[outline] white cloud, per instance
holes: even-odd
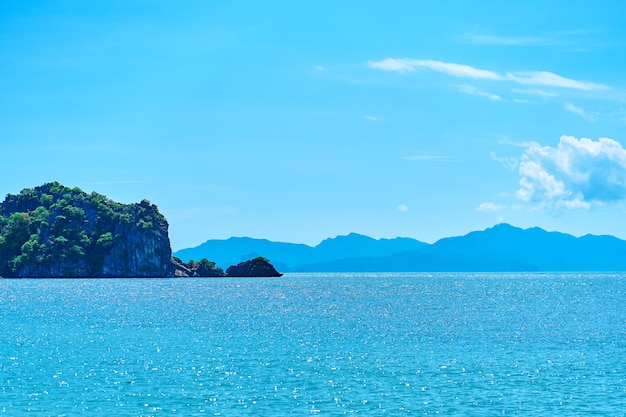
[[[494,101],[503,101],[502,97],[498,96],[498,95],[487,92],[480,90],[473,86],[469,85],[462,85],[458,87],[458,91],[468,94],[484,97]]]
[[[384,119],[381,117],[369,115],[366,115],[365,118],[366,120],[375,121],[380,121]]]
[[[371,61],[367,62],[370,68],[379,69],[387,71],[404,72],[414,71],[418,68],[424,68],[447,74],[456,77],[464,78],[485,79],[502,80],[504,77],[494,72],[475,68],[468,65],[431,60],[418,60],[405,58],[401,59],[387,58],[379,62]]]
[[[407,212],[409,210],[408,206],[407,206],[403,204],[402,204],[398,206],[398,210],[402,212]]]
[[[495,152],[491,151],[490,154],[491,158],[495,161],[500,163],[501,164],[505,167],[511,169],[513,169],[517,167],[519,163],[517,159],[518,158],[510,157],[498,157]]]
[[[545,71],[523,71],[507,72],[504,76],[498,73],[490,70],[479,69],[465,64],[451,63],[433,60],[420,60],[405,58],[398,59],[392,58],[387,58],[381,61],[368,61],[369,68],[395,72],[412,72],[419,68],[423,68],[446,74],[454,77],[503,81],[511,81],[522,85],[564,88],[588,91],[595,90],[605,90],[610,89],[607,85],[592,82],[576,80],[564,77],[554,73]]]
[[[564,105],[564,109],[568,111],[578,115],[589,121],[595,121],[597,118],[597,114],[593,113],[590,113],[586,111],[582,108],[577,106],[570,102],[566,102]]]
[[[483,212],[494,212],[503,210],[505,207],[502,205],[491,202],[484,202],[479,205],[479,206],[475,208],[476,211]]]
[[[530,101],[526,99],[513,99],[512,101],[516,103],[522,104],[526,104],[530,103]]]
[[[601,204],[619,201],[626,198],[626,151],[619,142],[608,138],[601,138],[597,141],[585,138],[577,139],[570,136],[562,136],[557,147],[541,146],[537,143],[530,143],[522,156],[519,167],[520,185],[516,195],[520,200],[558,208],[589,208],[593,204]]]

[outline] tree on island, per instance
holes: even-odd
[[[172,257],[172,267],[173,271],[170,271],[170,275],[182,277],[184,276],[191,277],[222,277],[226,275],[221,268],[217,268],[215,262],[209,261],[208,259],[204,258],[197,262],[193,260],[186,262],[177,257]]]

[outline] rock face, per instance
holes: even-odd
[[[78,188],[69,188],[54,182],[31,189],[22,190],[17,196],[9,194],[0,206],[0,276],[7,277],[166,277],[170,265],[171,249],[168,234],[168,223],[155,206],[146,200],[136,204],[123,204],[112,201],[98,193],[87,194]]]
[[[226,272],[227,276],[232,277],[278,277],[282,276],[270,263],[266,258],[258,257],[257,258],[237,264],[239,265],[229,267]]]

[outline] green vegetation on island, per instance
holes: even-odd
[[[193,260],[186,262],[177,257],[172,257],[172,265],[174,270],[172,275],[180,277],[278,277],[283,276],[274,267],[269,260],[263,257],[258,257],[229,267],[226,272],[216,266],[215,262],[210,261],[204,258],[197,262]]]
[[[272,265],[267,258],[261,257],[258,257],[227,268],[226,274],[229,276],[240,277],[278,277],[282,276]]]
[[[222,268],[217,268],[215,262],[209,261],[208,259],[204,258],[197,262],[193,260],[186,262],[177,257],[172,257],[172,264],[173,270],[171,275],[179,277],[223,277],[226,275]]]
[[[156,206],[145,200],[135,204],[124,204],[113,201],[98,193],[87,194],[78,188],[68,188],[55,181],[38,187],[25,189],[16,195],[9,194],[0,205],[0,276],[7,277],[162,277],[167,275],[171,253],[167,222]]]
[[[113,201],[95,192],[88,194],[78,188],[70,188],[53,181],[38,187],[25,189],[16,195],[9,194],[0,205],[0,277],[13,278],[38,278],[42,277],[59,278],[84,277],[104,278],[123,277],[168,277],[281,276],[265,258],[258,258],[228,269],[227,274],[213,262],[205,258],[197,262],[192,260],[185,262],[172,255],[168,232],[168,223],[156,206],[145,200],[135,204],[124,204]]]

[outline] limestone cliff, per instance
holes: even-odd
[[[98,193],[87,194],[78,188],[69,188],[54,182],[31,189],[22,190],[18,195],[8,195],[0,205],[0,276],[7,277],[163,277],[167,275],[171,256],[167,222],[156,206],[145,200],[135,204],[123,204],[115,202]]]

